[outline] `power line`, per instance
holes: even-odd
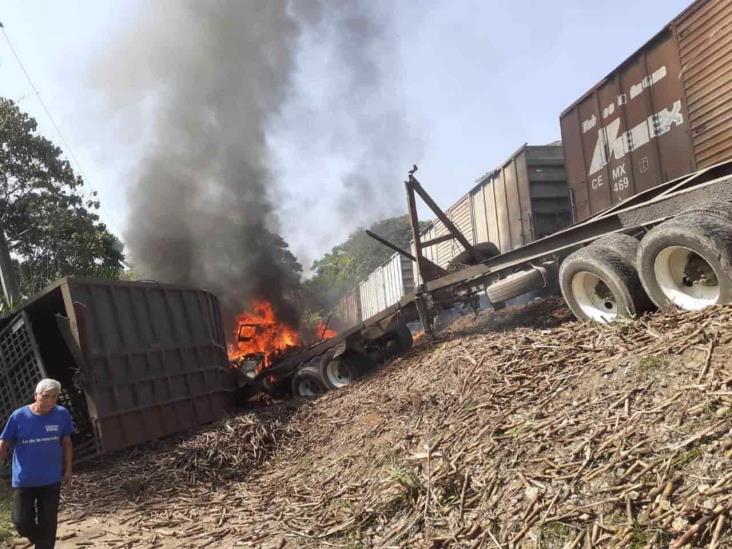
[[[41,96],[40,92],[36,87],[30,75],[13,45],[1,20],[0,27],[11,51],[37,99],[54,128],[71,159],[87,185],[94,195],[98,195],[98,191],[93,187],[81,164],[74,153],[72,148],[65,138],[61,130]],[[115,225],[111,216],[105,209],[100,200],[100,208],[107,218],[108,223],[118,236],[122,234]]]

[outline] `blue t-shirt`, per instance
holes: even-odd
[[[64,407],[56,405],[49,414],[42,415],[33,413],[29,406],[25,406],[12,413],[0,437],[14,446],[12,466],[12,485],[15,489],[51,485],[61,482],[63,472],[61,439],[72,434],[74,430],[73,422],[70,413]]]

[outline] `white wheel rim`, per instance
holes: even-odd
[[[326,376],[331,384],[336,387],[342,387],[350,384],[352,380],[351,379],[350,371],[341,359],[336,359],[330,361],[326,367]]]
[[[298,383],[297,387],[299,396],[308,397],[313,397],[319,394],[318,388],[315,382],[308,378],[302,378]]]
[[[719,302],[720,290],[717,276],[712,266],[702,257],[690,249],[680,246],[670,246],[662,250],[656,257],[653,264],[655,278],[662,293],[677,307],[684,310],[697,310]]]
[[[586,271],[580,271],[573,276],[571,283],[572,293],[579,307],[586,317],[594,321],[601,323],[607,323],[616,319],[618,315],[617,299],[607,285],[601,278],[594,274]]]

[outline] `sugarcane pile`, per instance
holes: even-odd
[[[480,316],[472,325],[500,323],[502,331],[480,332],[466,325],[441,335],[433,345],[423,342],[361,383],[302,404],[280,403],[222,422],[183,441],[165,441],[78,475],[66,499],[65,529],[82,528],[91,518],[109,528],[94,540],[97,546],[408,547],[730,547],[732,498],[732,306],[717,307],[686,314],[658,314],[632,322],[603,326],[570,322],[560,304],[544,305]],[[500,315],[538,315],[546,320],[538,330]],[[139,485],[124,487],[128,479],[140,479]]]

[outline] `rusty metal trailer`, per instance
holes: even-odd
[[[74,278],[65,278],[54,283],[16,312],[0,321],[0,418],[7,417],[13,409],[32,401],[34,388],[40,378],[51,377],[61,381],[63,388],[61,403],[70,409],[77,428],[74,438],[77,460],[118,450],[215,420],[227,414],[232,407],[237,384],[235,374],[229,366],[218,299],[209,292],[191,288],[153,283]]]

